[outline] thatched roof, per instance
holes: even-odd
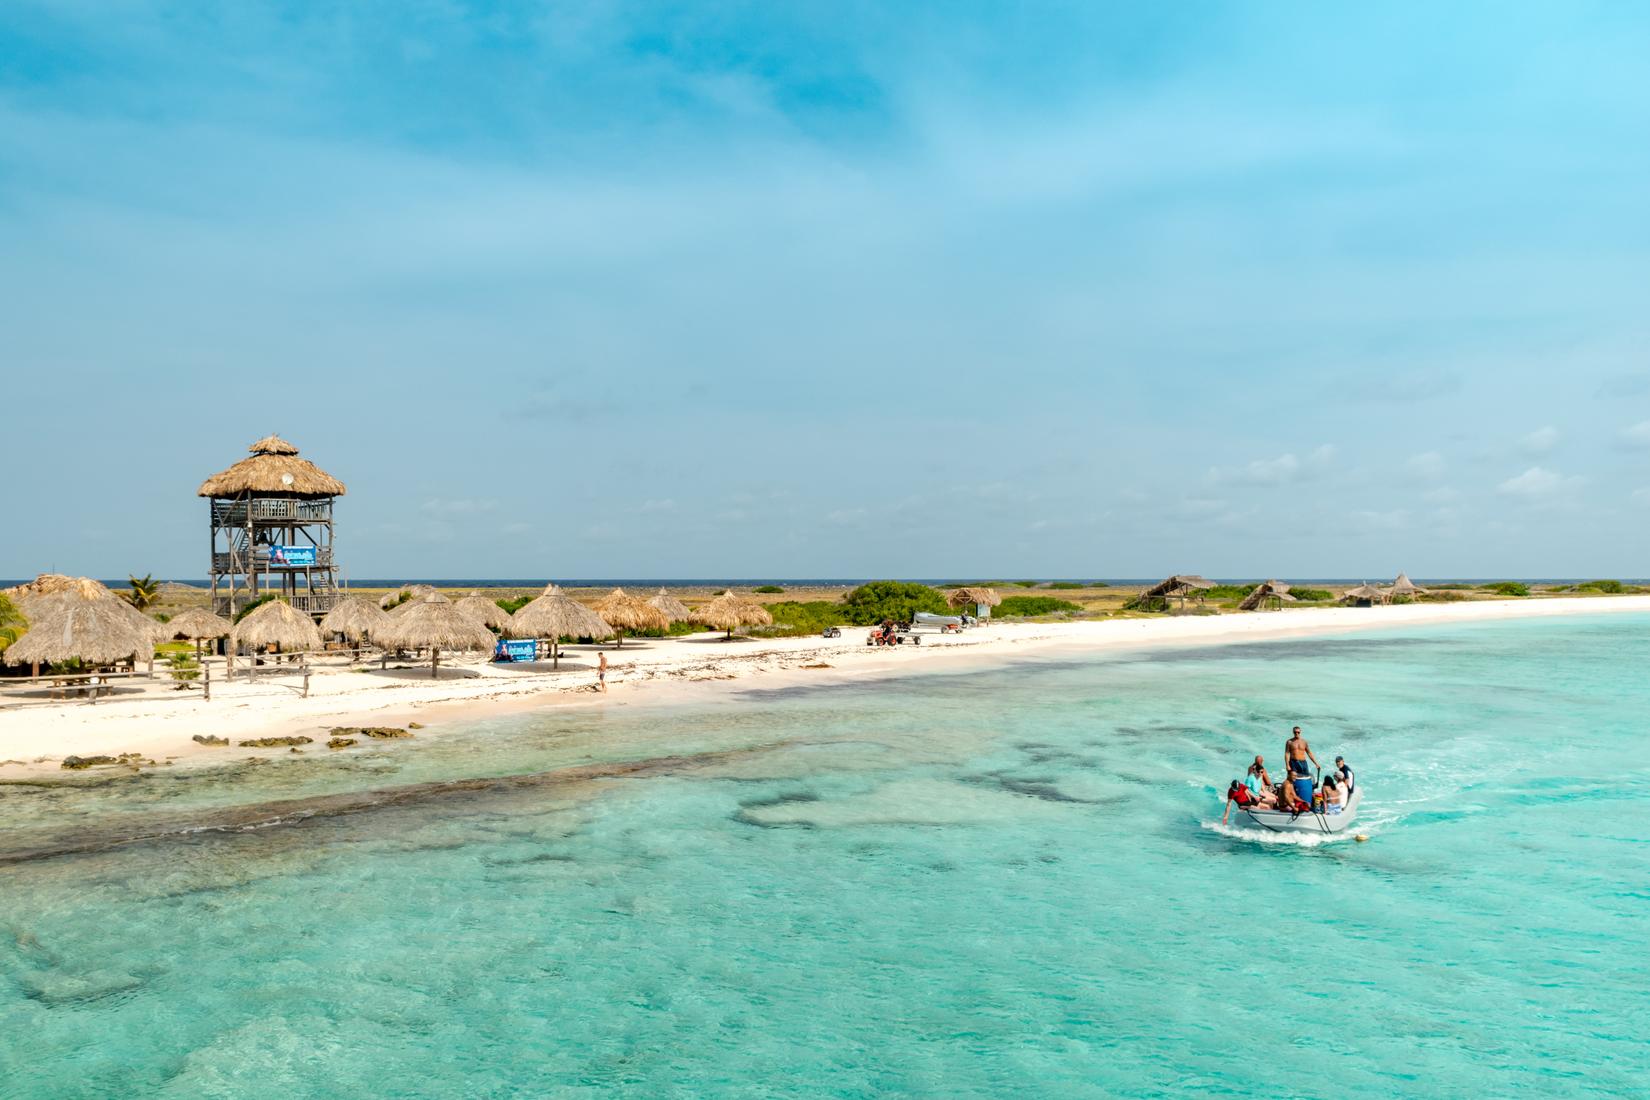
[[[772,614],[756,601],[736,596],[731,593],[725,593],[692,612],[691,621],[711,628],[730,632],[740,626],[759,625],[772,625]]]
[[[1140,594],[1142,598],[1151,598],[1185,594],[1189,592],[1206,590],[1214,587],[1214,583],[1198,575],[1173,575]]]
[[[494,636],[484,625],[438,593],[430,593],[408,604],[405,614],[388,617],[388,623],[373,640],[380,645],[411,649],[426,648],[434,650],[490,650],[495,644]]]
[[[230,621],[207,610],[197,608],[187,610],[173,617],[166,623],[160,624],[166,640],[179,639],[196,640],[222,638],[231,632],[233,625]]]
[[[457,601],[455,605],[459,610],[480,622],[485,626],[502,630],[508,625],[511,616],[492,599],[481,595],[478,591],[474,591]]]
[[[514,638],[532,638],[587,637],[597,640],[612,637],[616,631],[602,617],[569,596],[554,584],[549,584],[542,594],[513,614],[506,631]]]
[[[648,601],[650,605],[665,614],[671,623],[689,621],[691,614],[690,609],[678,599],[667,592],[665,588],[661,587],[658,593]]]
[[[1346,590],[1342,596],[1342,600],[1362,600],[1366,599],[1378,602],[1384,602],[1388,597],[1389,593],[1384,589],[1366,583],[1357,587]]]
[[[999,606],[1002,598],[995,590],[987,587],[963,587],[952,591],[947,597],[947,604],[954,608],[984,604],[991,607]]]
[[[147,633],[154,644],[171,638],[163,624],[143,613],[99,582],[89,578],[42,573],[33,581],[4,591],[30,622],[42,620],[58,610],[91,602],[110,602],[113,606],[113,614],[126,620],[132,628]]]
[[[410,595],[416,598],[436,593],[436,588],[428,584],[414,584],[410,585],[404,585],[384,595],[379,602],[380,608],[389,609],[391,604],[401,599],[402,595]],[[414,602],[410,600],[406,603]]]
[[[1291,586],[1275,580],[1268,580],[1261,583],[1238,604],[1238,610],[1251,611],[1261,608],[1268,599],[1274,599],[1284,602],[1296,602],[1296,597],[1290,594]]]
[[[361,597],[349,596],[340,600],[329,610],[320,623],[322,633],[338,633],[352,643],[358,643],[364,639],[375,638],[385,625],[390,621],[390,617],[374,603]]]
[[[204,481],[197,492],[200,497],[236,497],[249,493],[290,497],[320,498],[345,495],[346,489],[343,484],[307,460],[300,458],[296,447],[274,436],[269,436],[250,446],[251,456]]]
[[[1388,590],[1389,595],[1424,595],[1428,591],[1412,583],[1406,574],[1401,572]]]
[[[272,644],[278,646],[284,651],[298,651],[320,649],[323,645],[322,635],[311,618],[280,599],[274,599],[255,608],[233,627],[230,636],[231,649],[246,645],[258,650]]]
[[[4,650],[4,658],[9,664],[53,663],[76,659],[95,665],[103,665],[130,658],[140,660],[152,656],[155,640],[152,619],[147,627],[133,618],[146,619],[128,605],[111,596],[104,598],[58,600],[37,615],[30,615],[30,628]]]
[[[615,588],[613,592],[596,603],[595,609],[601,618],[618,630],[631,631],[656,629],[665,631],[671,622],[666,614],[643,599],[628,594],[621,588]]]

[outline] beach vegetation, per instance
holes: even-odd
[[[1026,588],[1035,588],[1039,586],[1040,582],[1033,580],[1020,580],[1007,583],[1012,586]]]
[[[188,652],[167,654],[166,659],[172,679],[177,682],[180,688],[200,677],[200,667],[193,654]]]
[[[415,598],[415,594],[411,591],[407,589],[403,589],[387,602],[381,605],[383,610],[387,612],[393,609],[411,601]]]
[[[1259,586],[1255,584],[1239,585],[1223,584],[1218,584],[1204,591],[1203,595],[1206,599],[1219,600],[1240,600],[1251,594]]]
[[[1005,598],[993,611],[993,617],[1030,617],[1062,613],[1081,612],[1081,606],[1070,601],[1048,596],[1011,596]]]
[[[0,595],[0,653],[4,651],[11,643],[19,639],[28,628],[27,620],[13,602],[4,595]]]
[[[1602,594],[1622,594],[1628,590],[1620,580],[1608,579],[1604,580],[1594,580],[1575,585],[1575,591],[1582,592],[1596,592]]]
[[[850,622],[844,604],[833,601],[782,601],[767,605],[767,609],[774,619],[773,626],[755,628],[750,633],[779,637],[805,636],[819,633],[828,627],[845,625]]]
[[[1052,581],[1043,586],[1052,590],[1076,590],[1108,587],[1102,582]]]
[[[1528,585],[1520,582],[1504,581],[1486,584],[1481,586],[1483,590],[1506,596],[1521,597],[1526,597],[1530,595],[1530,589]]]
[[[1476,590],[1479,586],[1466,583],[1441,583],[1429,585],[1432,590],[1465,591],[1469,591]]]
[[[781,594],[785,592],[784,588],[778,585],[766,584],[754,588],[752,592],[762,594]]]
[[[500,598],[493,601],[508,614],[513,614],[537,597],[530,594],[512,598]]]
[[[671,622],[664,628],[655,627],[627,630],[625,636],[636,638],[659,638],[683,636],[704,631],[703,626],[685,620]]]
[[[134,575],[129,575],[129,590],[121,595],[139,611],[145,611],[158,600],[160,584],[149,573],[140,579]]]
[[[950,610],[943,595],[936,589],[919,583],[885,580],[868,583],[852,590],[843,600],[844,614],[848,622],[859,625],[870,625],[888,618],[897,622],[910,622],[918,611],[949,615]]]
[[[1332,600],[1334,597],[1331,591],[1323,589],[1291,587],[1288,593],[1295,597],[1297,601],[1306,602],[1323,602]]]

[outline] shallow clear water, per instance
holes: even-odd
[[[1643,1095],[1650,1027],[1650,747],[1650,618],[1609,616],[1028,663],[991,672],[737,699],[672,711],[635,706],[500,719],[351,758],[289,760],[63,789],[0,788],[0,1000],[0,1094],[9,1097],[1003,1096],[1226,1095]],[[1296,720],[1323,759],[1344,751],[1360,774],[1367,842],[1273,842],[1218,828],[1218,793],[1257,750],[1273,763]],[[626,770],[606,764],[672,758]]]

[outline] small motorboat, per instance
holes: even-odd
[[[1362,794],[1362,786],[1355,786],[1344,808],[1338,812],[1323,813],[1306,810],[1293,814],[1284,810],[1235,807],[1237,811],[1232,818],[1233,824],[1245,824],[1245,817],[1249,823],[1272,832],[1295,832],[1337,834],[1347,830],[1356,818]]]

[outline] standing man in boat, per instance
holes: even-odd
[[[1301,727],[1295,726],[1284,750],[1288,782],[1293,786],[1295,795],[1308,805],[1312,804],[1313,790],[1312,772],[1307,763],[1309,759],[1312,766],[1321,770],[1321,766],[1303,736]]]

